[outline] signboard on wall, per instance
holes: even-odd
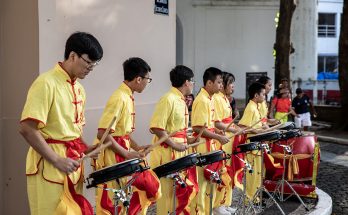
[[[155,0],[154,11],[155,14],[169,15],[169,0]]]
[[[267,72],[247,72],[246,75],[246,105],[247,103],[249,98],[247,97],[249,97],[248,93],[248,89],[251,84],[257,81],[260,77],[265,76],[267,76]]]

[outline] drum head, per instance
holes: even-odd
[[[198,162],[199,153],[194,153],[189,155],[188,155],[175,160],[174,160],[162,165],[155,168],[153,170],[159,178],[162,177],[181,171],[192,166],[195,166]]]
[[[200,156],[199,157],[199,161],[197,165],[199,166],[203,166],[217,162],[225,159],[225,152],[222,150],[216,150],[218,151],[213,151],[203,154]]]
[[[262,134],[257,134],[253,136],[247,138],[252,142],[256,142],[269,141],[279,140],[281,135],[281,132],[279,131],[269,131],[271,132],[260,133]]]
[[[149,168],[146,165],[142,166],[141,163],[145,164],[143,160],[141,159],[136,158],[136,159],[127,160],[117,164],[100,169],[90,174],[88,178],[86,179],[92,179],[92,180],[91,184],[87,186],[87,188],[94,187],[95,187],[99,184],[100,184],[113,180],[127,176],[137,172],[141,172]]]

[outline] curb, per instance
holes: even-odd
[[[315,210],[308,214],[309,215],[330,215],[332,212],[332,198],[326,193],[322,190],[318,188],[316,188],[316,192],[318,196],[318,202],[316,206],[315,205]]]
[[[318,140],[321,141],[334,143],[344,145],[348,145],[348,140],[346,139],[331,137],[319,135],[317,135]]]

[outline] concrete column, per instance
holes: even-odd
[[[295,49],[295,52],[292,56],[292,63],[291,67],[295,67],[296,68],[291,77],[290,76],[291,80],[296,80],[300,77],[304,81],[317,79],[317,20],[317,0],[307,0],[305,1],[297,1],[297,7],[294,13],[292,22],[291,35],[291,40]],[[314,92],[315,100],[317,99],[317,94],[318,93]]]

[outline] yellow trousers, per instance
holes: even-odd
[[[39,165],[39,172],[34,175],[27,176],[27,187],[28,197],[30,209],[30,215],[43,215],[54,214],[55,211],[60,201],[60,198],[64,190],[63,184],[53,183],[48,181],[43,178],[42,173],[43,162],[41,161]],[[83,188],[83,181],[81,180],[75,185],[75,189],[78,194],[82,194]]]
[[[247,197],[251,200],[256,192],[256,191],[261,185],[261,152],[256,150],[253,151],[248,153],[247,152],[246,158],[248,163],[252,165],[253,171],[252,173],[247,172],[246,175],[246,193]]]

